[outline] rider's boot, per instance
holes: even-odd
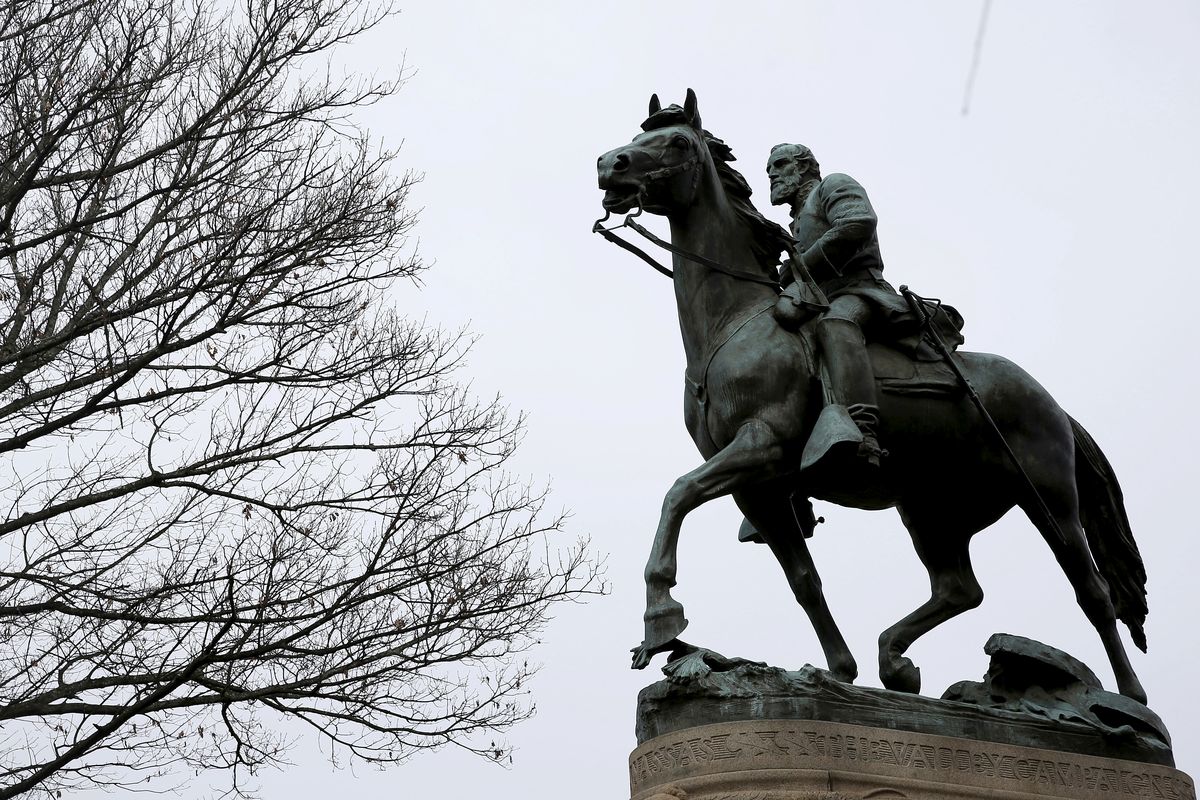
[[[878,467],[882,456],[887,454],[880,446],[878,438],[879,410],[873,370],[867,351],[865,338],[859,325],[850,320],[838,318],[825,318],[818,323],[818,333],[831,386],[830,390],[836,403],[845,406],[864,438],[857,453],[872,466]]]

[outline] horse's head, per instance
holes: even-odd
[[[702,128],[694,90],[688,89],[684,107],[673,104],[663,109],[657,95],[652,95],[650,102],[650,115],[642,125],[643,132],[629,144],[610,151],[598,159],[599,188],[605,191],[603,206],[608,212],[621,214],[638,207],[652,213],[667,215],[692,204],[709,158],[705,133]]]

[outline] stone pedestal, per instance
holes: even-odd
[[[647,741],[634,751],[629,762],[632,800],[813,800],[1028,800],[1054,798],[1077,800],[1123,800],[1127,798],[1160,798],[1164,800],[1196,800],[1194,784],[1183,772],[1165,765],[868,726],[813,720],[754,720],[705,725],[676,731]]]
[[[644,689],[638,698],[636,731],[638,744],[629,761],[632,800],[1026,800],[1053,798],[1076,800],[1196,800],[1194,782],[1175,766],[1169,735],[1158,716],[1139,702],[1104,691],[1091,671],[1065,653],[1029,640],[997,633],[986,646],[993,659],[983,682],[959,682],[938,699],[843,683],[811,666],[792,672],[695,648],[674,657],[664,670],[667,678]]]

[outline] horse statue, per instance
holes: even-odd
[[[809,463],[804,452],[825,403],[811,323],[793,333],[781,327],[770,312],[777,302],[781,228],[763,217],[751,203],[748,183],[731,165],[731,149],[703,128],[692,90],[683,106],[663,108],[655,96],[641,134],[598,158],[599,184],[607,214],[653,213],[667,218],[673,255],[673,280],[686,360],[685,423],[705,462],[677,479],[666,494],[646,570],[645,638],[633,651],[633,668],[644,668],[659,652],[676,656],[692,647],[678,640],[687,624],[682,605],[671,596],[677,573],[677,543],[685,514],[709,501],[729,493],[783,568],[795,597],[813,624],[832,676],[851,683],[858,666],[828,608],[793,498],[816,498],[849,507],[876,510],[895,506],[930,577],[931,598],[879,636],[879,674],[885,688],[919,693],[921,672],[904,653],[919,636],[983,601],[969,557],[970,538],[1018,505],[1042,534],[1073,587],[1079,605],[1100,636],[1122,694],[1144,704],[1146,695],[1131,665],[1115,623],[1125,622],[1137,647],[1145,651],[1146,577],[1113,470],[1088,433],[1023,369],[998,355],[968,352],[947,353],[994,423],[961,391],[902,391],[902,382],[880,380],[880,438],[889,452],[879,468],[836,467],[836,458]],[[906,355],[872,344],[876,373],[897,374],[897,362],[916,368]]]

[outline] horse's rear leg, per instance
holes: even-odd
[[[743,425],[729,444],[698,468],[677,479],[665,497],[658,527],[645,572],[647,599],[644,617],[645,639],[633,652],[633,668],[643,669],[655,654],[669,649],[687,624],[682,605],[671,597],[670,590],[676,583],[678,535],[685,515],[704,503],[742,488],[764,482],[778,476],[784,468],[782,446],[774,432],[763,421],[751,420]]]
[[[808,616],[821,644],[829,671],[839,680],[850,683],[857,677],[858,672],[855,660],[826,603],[821,582],[802,532],[797,523],[789,501],[779,494],[762,491],[744,492],[736,498],[741,509],[766,542],[782,567],[795,597]]]
[[[884,631],[879,638],[879,657],[880,677],[885,688],[914,694],[920,691],[920,671],[911,660],[903,655],[916,639],[946,621],[981,604],[984,594],[975,576],[969,557],[969,541],[978,528],[961,523],[949,525],[945,522],[946,511],[923,513],[902,507],[901,517],[910,534],[917,553],[930,575],[931,597],[923,605]]]
[[[1039,483],[1040,492],[1053,517],[1053,523],[1044,517],[1038,504],[1030,499],[1019,504],[1048,543],[1075,591],[1077,602],[1100,636],[1114,673],[1120,693],[1145,704],[1146,694],[1130,663],[1116,626],[1116,616],[1108,585],[1095,566],[1079,516],[1077,492],[1072,478],[1069,485]],[[1073,476],[1075,471],[1069,468],[1060,473]]]

